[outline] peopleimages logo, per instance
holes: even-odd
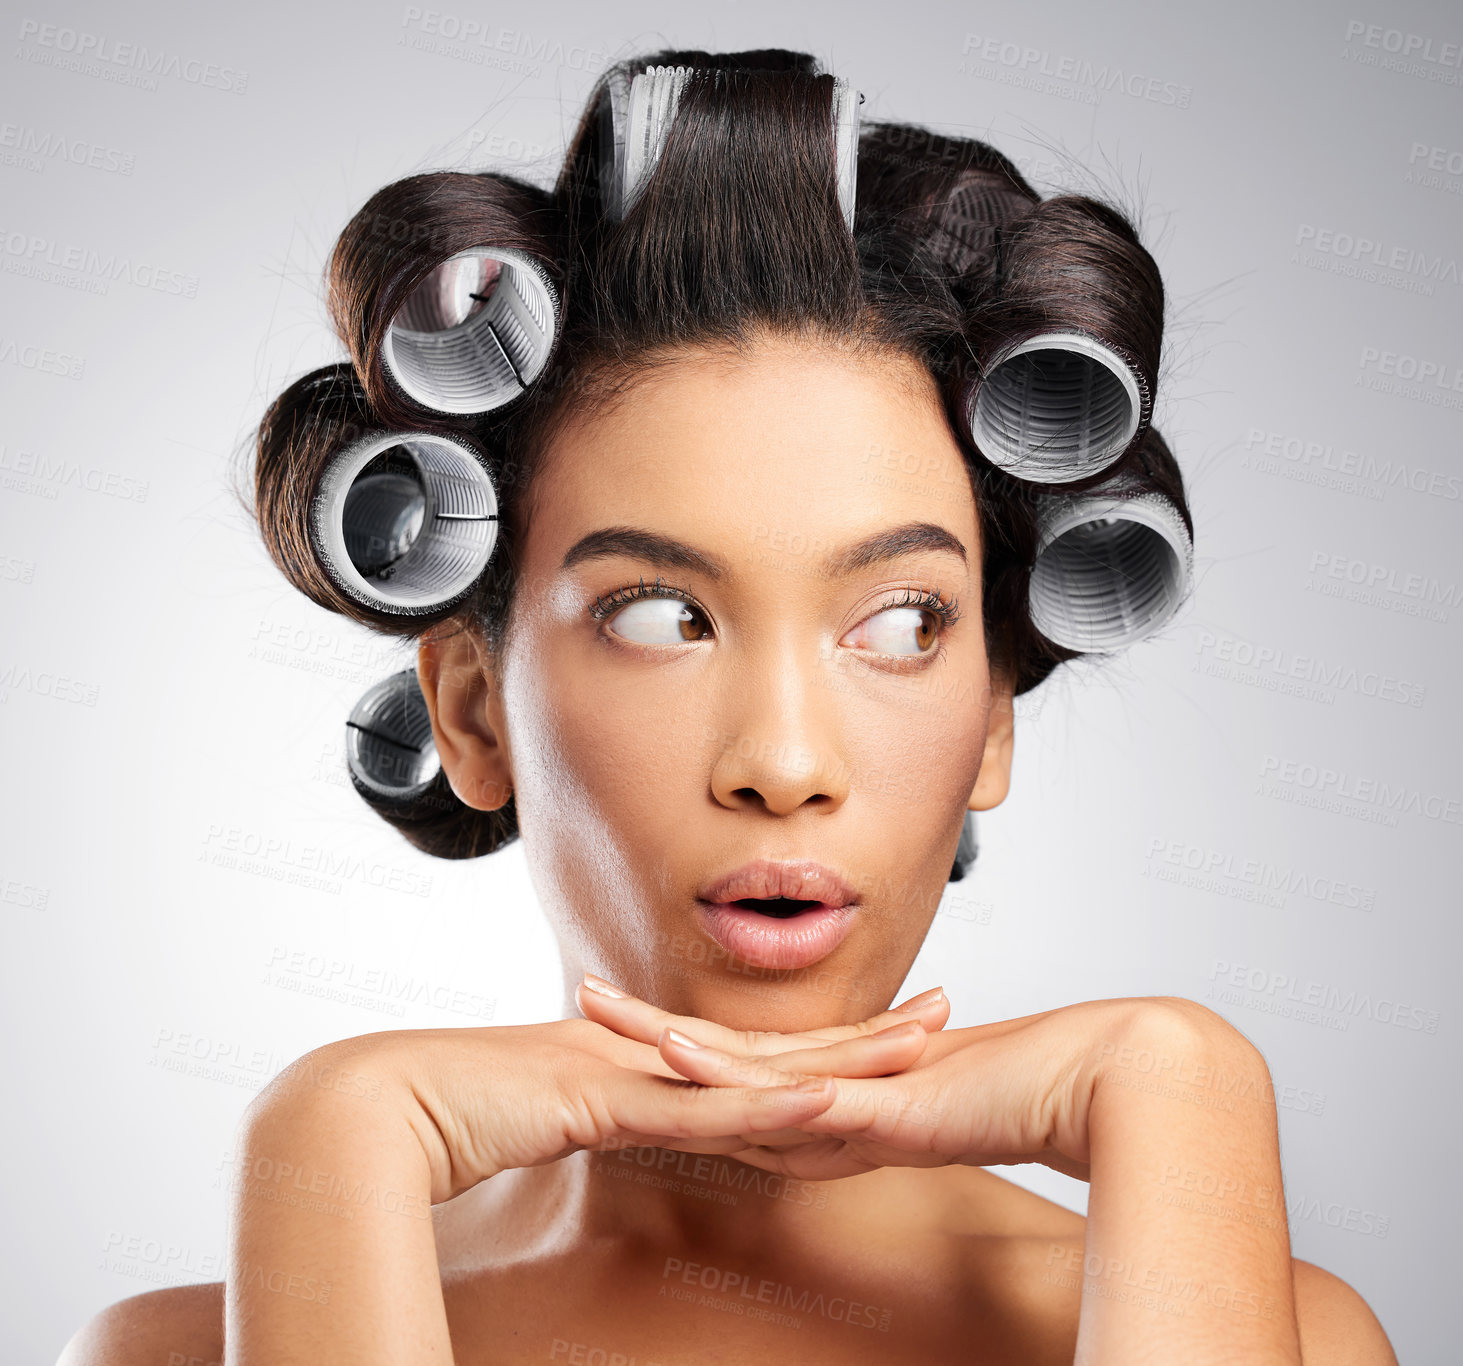
[[[1361,352],[1355,384],[1371,391],[1394,394],[1433,406],[1463,410],[1463,366],[1456,366],[1439,359],[1423,357],[1366,346]]]
[[[1350,1018],[1367,1018],[1374,1022],[1416,1032],[1437,1033],[1440,1017],[1437,1011],[1398,1002],[1388,997],[1303,979],[1255,966],[1214,959],[1208,976],[1215,987],[1230,988],[1230,994],[1220,996],[1225,1002],[1251,1004],[1238,999],[1239,992],[1249,993],[1264,1000],[1291,1003]]]
[[[1188,109],[1192,96],[1191,87],[1108,64],[1095,64],[1090,59],[1053,54],[1041,48],[968,32],[964,38],[959,69],[964,74],[986,75],[973,62],[989,63],[996,79],[1019,86],[1031,86],[1059,95],[1059,87],[1086,88],[1090,97],[1079,102],[1098,104],[1102,93],[1115,91],[1131,97],[1181,109]]]
[[[8,337],[0,337],[0,364],[14,365],[24,369],[57,375],[71,379],[81,379],[86,365],[86,357],[24,343]]]
[[[103,253],[92,248],[58,242],[51,238],[0,228],[0,265],[7,273],[33,276],[44,281],[85,288],[88,292],[105,293],[110,283],[119,280],[139,288],[190,298],[196,297],[199,282],[196,276],[165,268],[110,251]]]
[[[1297,263],[1328,269],[1334,273],[1348,274],[1369,282],[1403,287],[1413,292],[1433,295],[1433,285],[1457,285],[1461,282],[1458,259],[1440,253],[1431,255],[1424,250],[1405,245],[1388,244],[1370,237],[1310,224],[1300,224],[1297,230],[1295,241]]]
[[[489,24],[480,19],[464,17],[438,10],[408,4],[403,11],[401,27],[428,37],[446,40],[437,49],[449,55],[463,55],[477,64],[500,65],[497,61],[483,61],[491,54],[505,54],[510,58],[529,61],[540,69],[544,66],[561,67],[593,74],[605,70],[609,61],[609,52],[574,44],[567,46],[560,41],[527,31]],[[403,34],[397,45],[412,46]]]
[[[165,49],[152,49],[134,42],[119,42],[107,36],[73,28],[41,23],[34,19],[22,19],[19,31],[20,46],[15,55],[22,60],[155,90],[157,75],[242,95],[247,87],[247,74],[234,68],[183,56]]]
[[[70,137],[52,130],[42,131],[24,124],[4,123],[0,125],[0,164],[18,164],[29,170],[43,171],[49,162],[58,160],[96,170],[129,176],[133,174],[136,158],[134,153],[84,139]]]
[[[1432,37],[1353,19],[1347,22],[1345,38],[1347,43],[1399,57],[1427,62],[1442,67],[1463,68],[1463,43],[1437,41]]]
[[[1194,668],[1207,676],[1219,677],[1328,704],[1333,703],[1335,693],[1347,692],[1381,701],[1421,708],[1426,694],[1425,685],[1375,670],[1360,668],[1349,662],[1331,660],[1241,638],[1223,631],[1200,630]]]
[[[1306,471],[1305,482],[1329,482],[1343,492],[1361,491],[1379,500],[1389,488],[1404,488],[1417,493],[1453,501],[1463,500],[1463,477],[1442,468],[1430,467],[1388,454],[1384,459],[1326,442],[1251,427],[1247,433],[1241,466],[1272,474],[1290,468]]]
[[[1380,824],[1396,826],[1398,814],[1413,814],[1447,823],[1463,825],[1463,798],[1436,792],[1427,793],[1403,783],[1393,783],[1320,764],[1266,754],[1259,763],[1260,787],[1256,793],[1364,818]]]

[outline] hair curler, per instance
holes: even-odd
[[[498,502],[494,484],[479,455],[459,437],[419,431],[368,433],[330,457],[309,506],[310,542],[322,569],[341,593],[375,612],[403,616],[439,613],[471,591],[490,559],[497,537]]]
[[[373,409],[387,423],[408,427],[421,422],[423,411],[458,416],[485,413],[511,402],[545,372],[557,343],[562,312],[564,228],[549,192],[505,174],[446,172],[419,173],[382,188],[359,209],[337,238],[330,257],[328,303],[336,331],[347,347]]]
[[[1083,196],[1063,195],[1034,204],[1029,211],[1000,225],[995,235],[993,265],[981,297],[968,308],[971,344],[979,363],[961,382],[957,407],[977,448],[985,458],[1014,476],[1042,485],[1094,480],[1136,448],[1149,424],[1160,365],[1164,292],[1157,266],[1126,218],[1110,207]]]
[[[607,73],[599,110],[599,145],[598,179],[602,214],[613,222],[623,217],[626,126],[632,80],[624,65],[616,65]]]
[[[649,66],[627,83],[608,80],[601,115],[601,160],[600,182],[606,193],[608,217],[619,222],[630,212],[661,157],[681,95],[694,72],[705,70],[710,80],[722,80],[723,69],[682,66]],[[839,203],[850,232],[854,226],[861,95],[843,78],[834,76],[831,113]]]
[[[957,882],[963,880],[978,855],[978,843],[975,813],[968,810],[965,815],[954,861],[948,882]]]
[[[1139,371],[1112,346],[1080,332],[1053,331],[1036,334],[997,352],[967,395],[965,414],[972,440],[985,457],[1014,476],[1038,483],[1067,483],[1096,474],[1118,461],[1137,435],[1146,407]]]
[[[378,798],[405,803],[416,801],[430,789],[442,771],[428,711],[415,670],[408,668],[387,677],[370,687],[351,710],[346,723],[346,760],[352,780]]]
[[[382,338],[382,358],[393,379],[414,401],[437,412],[460,415],[484,413],[510,402],[535,381],[547,365],[559,331],[560,297],[550,273],[532,256],[512,248],[484,246],[459,252],[438,265],[418,284],[395,315]]]
[[[1169,496],[1135,475],[1121,473],[1082,493],[1039,495],[1037,549],[1028,587],[1032,623],[1052,643],[1080,652],[1115,651],[1156,632],[1173,616],[1190,591],[1193,573],[1193,540],[1187,524]]]
[[[956,281],[983,282],[993,269],[997,228],[1029,212],[1040,198],[1007,157],[979,140],[939,134],[919,125],[872,123],[861,133],[859,151],[860,211],[865,224],[892,222],[899,230],[917,239],[932,262]]]
[[[301,376],[277,397],[258,427],[254,510],[272,559],[288,580],[318,605],[389,633],[414,634],[428,621],[447,616],[476,583],[490,559],[497,537],[498,499],[486,456],[458,432],[391,428],[372,408],[352,364],[339,362]]]
[[[934,214],[934,228],[927,240],[932,254],[957,274],[986,274],[993,266],[997,231],[1001,225],[1028,211],[1036,200],[1034,193],[1028,196],[1013,181],[1014,172],[982,169],[968,171],[947,195]]]

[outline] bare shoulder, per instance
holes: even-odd
[[[1031,1325],[1043,1326],[1055,1333],[1053,1349],[1065,1350],[1073,1338],[1080,1309],[1086,1222],[1085,1217],[985,1169],[962,1169],[961,1182],[983,1214],[973,1231],[995,1235],[979,1269],[988,1282],[999,1286],[1009,1310]],[[1304,1366],[1398,1366],[1396,1353],[1378,1318],[1361,1294],[1345,1280],[1308,1261],[1292,1258],[1293,1284]]]
[[[951,1185],[943,1194],[964,1232],[1000,1238],[1074,1240],[1080,1246],[1085,1235],[1086,1217],[987,1168],[953,1165],[939,1170]]]
[[[63,1349],[55,1366],[221,1366],[223,1360],[224,1282],[214,1282],[161,1289],[126,1298],[101,1310],[77,1331]]]
[[[1397,1366],[1396,1354],[1380,1322],[1364,1298],[1349,1283],[1311,1263],[1292,1258],[1296,1307],[1305,1366]]]

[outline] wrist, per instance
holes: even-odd
[[[1192,1108],[1251,1114],[1274,1111],[1274,1097],[1267,1063],[1257,1048],[1238,1030],[1209,1008],[1182,997],[1143,997],[1124,1017],[1121,1026],[1104,1042],[1094,1080],[1093,1102],[1104,1093],[1107,1107],[1122,1103],[1117,1097],[1164,1099]]]
[[[288,1167],[294,1159],[312,1158],[322,1171],[339,1163],[343,1154],[371,1152],[400,1172],[426,1170],[429,1204],[446,1197],[435,1194],[446,1155],[445,1145],[393,1054],[389,1034],[356,1037],[327,1044],[301,1056],[276,1075],[247,1108],[241,1129],[249,1149],[266,1149]],[[333,1176],[327,1171],[311,1178],[316,1184]],[[296,1186],[303,1175],[303,1163],[297,1163]],[[410,1192],[402,1192],[407,1203],[418,1203]]]

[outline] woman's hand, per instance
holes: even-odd
[[[789,1071],[826,1077],[834,1099],[815,1113],[777,1130],[743,1134],[744,1147],[719,1149],[745,1163],[805,1180],[833,1179],[885,1166],[998,1165],[1038,1162],[1085,1181],[1091,1173],[1087,1117],[1099,1072],[1160,998],[1123,998],[1086,1002],[998,1023],[959,1029],[853,1038],[824,1029],[801,1034],[745,1034],[699,1018],[672,1015],[632,996],[603,996],[586,980],[577,997],[582,1013],[627,1038],[652,1046],[680,1075],[709,1087],[770,1085]],[[937,1001],[939,1022],[948,1017],[948,1002]],[[692,1049],[677,1034],[703,1045]]]
[[[305,1125],[319,1119],[323,1103],[352,1125],[407,1122],[427,1155],[431,1173],[431,1204],[444,1202],[501,1171],[553,1162],[581,1149],[656,1146],[698,1153],[734,1153],[766,1131],[783,1131],[831,1104],[832,1093],[821,1087],[799,1092],[810,1073],[766,1064],[745,1084],[724,1075],[715,1086],[702,1086],[668,1063],[656,1047],[586,1018],[517,1026],[384,1031],[338,1041],[309,1053],[286,1069],[255,1102],[255,1111],[281,1116],[287,1129],[296,1111]],[[938,1030],[949,1012],[943,999],[920,1015],[888,1010],[860,1023],[816,1031],[822,1066],[841,1068],[846,1076],[872,1076],[903,1066],[917,1056],[929,1029]]]

